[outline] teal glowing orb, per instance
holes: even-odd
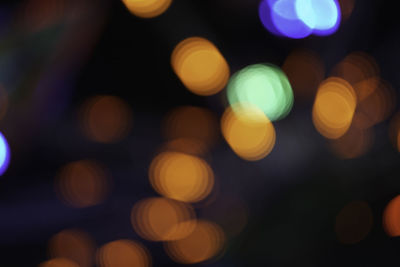
[[[227,94],[228,100],[231,106],[235,104],[254,105],[261,109],[272,122],[283,118],[288,115],[293,105],[294,98],[292,89],[287,77],[278,67],[270,64],[256,64],[248,66],[234,74],[229,81],[227,88]]]

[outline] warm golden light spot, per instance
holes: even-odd
[[[171,57],[171,64],[176,74],[185,86],[193,93],[206,96],[216,94],[224,88],[228,81],[230,73],[229,67],[225,59],[215,45],[206,39],[198,37],[191,37],[180,42],[175,48]]]
[[[187,204],[173,200],[164,198],[148,198],[139,202],[133,207],[131,215],[131,222],[136,232],[145,239],[153,241],[165,241],[182,239],[189,235],[194,229],[196,224],[194,211],[192,207]]]
[[[130,12],[134,15],[144,18],[152,18],[160,15],[166,11],[168,9],[172,2],[172,0],[122,0],[122,1]]]
[[[81,120],[84,132],[93,141],[104,143],[112,143],[117,142],[126,137],[132,125],[132,113],[130,108],[127,103],[118,97],[112,96],[98,96],[90,99],[83,105]]]
[[[194,230],[190,235],[183,239],[175,241],[172,241],[165,243],[165,249],[169,256],[176,262],[186,264],[193,264],[209,260],[218,255],[223,250],[225,239],[224,234],[220,227],[213,223],[205,221],[198,221]]]
[[[400,236],[400,196],[397,196],[391,200],[386,207],[383,214],[383,227],[385,231],[388,235],[393,237]]]
[[[87,160],[82,160],[67,164],[66,166],[62,168],[56,180],[56,191],[60,199],[68,205],[79,208],[87,207],[99,204],[104,201],[108,194],[110,185],[109,179],[104,169],[100,165],[93,161]]]
[[[359,242],[364,239],[368,234],[372,228],[373,222],[373,215],[371,210],[369,206],[366,202],[360,201],[354,201],[345,206],[339,213],[336,218],[335,230],[338,239],[341,243],[348,244],[354,244]]]
[[[164,121],[163,128],[164,135],[170,142],[168,145],[179,152],[183,152],[191,154],[203,154],[209,150],[216,142],[218,138],[218,121],[215,115],[210,111],[204,108],[189,106],[185,106],[176,108],[170,112],[169,112]]]
[[[78,264],[71,260],[64,258],[55,258],[57,259],[52,259],[43,263],[40,264],[39,267],[80,267]]]
[[[140,244],[136,242],[128,240],[117,240],[104,245],[98,250],[97,255],[97,262],[100,267],[151,267],[151,259],[149,254],[147,250]]]
[[[271,121],[266,116],[262,110],[254,106],[244,105],[236,105],[238,106],[228,108],[224,113],[221,122],[221,127],[223,135],[229,145],[238,156],[244,159],[253,161],[261,159],[268,155],[272,150],[275,144],[276,136],[274,127]]]
[[[305,50],[296,50],[289,55],[286,59],[283,65],[282,69],[288,77],[289,80],[296,98],[305,99],[313,99],[320,83],[323,81],[325,74],[325,69],[322,61],[317,54],[311,51]]]
[[[356,107],[356,96],[351,85],[342,79],[338,78],[330,78],[321,83],[316,96],[313,108],[313,121],[316,128],[324,137],[331,139],[336,139],[344,135],[351,125]]]
[[[150,183],[157,192],[166,197],[186,202],[197,202],[206,198],[210,193],[214,184],[214,175],[212,169],[203,159],[187,154],[175,152],[163,152],[155,157],[150,165],[149,174]]]
[[[49,242],[49,253],[52,258],[65,258],[77,263],[78,267],[91,267],[93,263],[95,248],[94,242],[91,239],[86,233],[78,230],[74,230],[64,230],[57,234],[52,237]]]
[[[373,140],[373,129],[361,129],[355,126],[354,121],[353,124],[345,134],[339,138],[331,141],[331,148],[334,153],[340,158],[345,159],[351,159],[359,157],[365,154],[370,148],[372,144]]]

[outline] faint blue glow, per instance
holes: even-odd
[[[331,34],[337,30],[339,26],[341,17],[340,8],[337,0],[262,0],[259,7],[259,16],[261,21],[265,28],[273,34],[279,36],[284,36],[295,39],[305,38],[311,34],[320,35],[327,35]]]
[[[2,133],[0,131],[0,176],[6,171],[9,163],[10,157],[10,150],[7,141]]]

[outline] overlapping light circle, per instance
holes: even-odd
[[[97,255],[97,260],[98,266],[103,267],[112,267],[116,266],[123,267],[128,267],[132,266],[139,267],[147,267],[151,266],[151,258],[146,248],[136,241],[126,240],[118,240],[110,242],[104,245],[98,250]]]
[[[259,14],[261,21],[265,28],[275,35],[298,39],[304,38],[312,34],[323,36],[332,34],[338,29],[341,18],[341,10],[337,0],[262,0],[259,7]]]
[[[0,131],[0,177],[7,169],[9,164],[10,158],[10,151],[8,143],[6,139],[2,133]]]
[[[172,2],[172,0],[122,0],[122,1],[131,13],[139,17],[146,18],[152,18],[160,15],[166,11],[168,9]]]
[[[183,239],[172,241],[165,243],[165,249],[169,256],[176,262],[186,264],[193,264],[202,262],[210,259],[218,255],[222,250],[225,244],[225,234],[219,226],[213,223],[203,220],[197,222],[195,229],[190,235]]]
[[[180,42],[175,48],[171,56],[171,64],[175,73],[186,87],[190,91],[198,95],[207,96],[215,94],[222,90],[225,86],[229,78],[230,73],[229,66],[225,59],[217,47],[213,43],[206,39],[198,37],[190,37]]]
[[[237,108],[241,105],[234,105],[238,103],[249,105],[248,104],[256,106],[261,109],[270,120],[273,121],[284,118],[289,113],[292,107],[294,98],[292,89],[287,77],[278,67],[270,64],[255,64],[246,67],[233,75],[228,84],[227,93],[229,103],[235,108]]]
[[[150,198],[142,200],[133,207],[131,215],[131,221],[134,229],[139,235],[145,239],[153,241],[166,241],[183,239],[187,236],[194,230],[196,223],[194,210],[190,205],[170,199],[158,197],[160,198]]]
[[[214,175],[212,170],[208,163],[199,157],[177,152],[163,152],[154,158],[150,166],[149,175],[150,183],[157,192],[166,197],[185,202],[198,202],[206,198],[210,193],[214,184]]]
[[[339,78],[328,78],[319,87],[315,100],[312,113],[314,125],[321,134],[327,138],[332,139],[336,139],[344,135],[348,130],[351,125],[357,104],[357,99],[354,90],[350,84],[344,80]]]
[[[240,105],[237,107],[229,108],[225,111],[221,121],[221,128],[224,138],[235,153],[240,157],[246,160],[253,161],[260,160],[269,154],[272,150],[275,144],[276,136],[275,129],[272,123],[262,111],[257,106],[244,105]]]

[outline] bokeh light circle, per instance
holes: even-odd
[[[329,35],[337,31],[341,20],[341,10],[337,0],[261,0],[259,7],[259,17],[264,27],[273,34],[279,36],[283,36],[294,39],[299,39],[304,38],[312,34],[324,36],[325,35]]]
[[[357,103],[356,95],[351,85],[343,79],[337,78],[329,78],[322,83],[321,83],[316,96],[313,108],[313,121],[316,128],[324,137],[331,139],[336,139],[344,135],[351,125],[355,111]]]
[[[102,143],[114,143],[119,141],[126,137],[132,126],[132,112],[130,106],[122,99],[115,96],[102,95],[93,97],[86,101],[83,105],[80,120],[84,132],[88,138],[94,141]]]
[[[236,104],[235,107],[231,107],[227,108],[222,117],[221,122],[221,129],[225,139],[234,152],[240,157],[246,160],[253,161],[262,159],[270,153],[275,145],[276,135],[274,127],[272,123],[262,111],[257,106],[244,105]]]
[[[63,258],[55,258],[39,264],[39,267],[81,267],[77,263],[69,259]]]
[[[164,136],[169,142],[168,146],[174,150],[191,154],[203,154],[209,150],[217,141],[218,137],[218,118],[209,110],[204,108],[192,106],[182,106],[174,109],[168,113],[163,123],[163,130]]]
[[[184,239],[174,241],[166,242],[164,247],[168,255],[176,262],[186,264],[193,264],[203,262],[211,259],[219,254],[223,250],[225,241],[225,236],[221,228],[217,224],[202,220],[197,222],[196,226],[193,232]]]
[[[185,202],[198,202],[206,198],[210,193],[214,184],[214,174],[207,162],[200,158],[195,156],[177,152],[162,152],[152,160],[149,170],[149,177],[151,185],[157,192],[166,197]]]
[[[9,146],[7,141],[4,135],[0,132],[0,176],[4,174],[7,169],[9,165],[11,154]]]
[[[383,227],[388,236],[395,237],[400,236],[400,195],[392,199],[387,205],[384,211],[383,216]]]
[[[216,46],[208,40],[200,37],[191,37],[182,41],[175,47],[171,56],[171,64],[174,71],[187,89],[196,94],[206,96],[216,94],[224,88],[229,78],[230,72],[228,64],[223,56]]]
[[[99,164],[94,161],[86,160],[82,160],[80,161],[72,162],[63,167],[57,177],[55,186],[59,197],[65,204],[79,208],[84,208],[99,204],[105,200],[108,195],[110,187],[110,180],[105,170]]]
[[[313,29],[313,33],[317,35],[328,35],[336,31],[339,25],[341,17],[341,12],[339,4],[336,0],[295,0],[295,9],[299,19],[303,21],[307,26]]]
[[[152,18],[160,15],[166,11],[168,9],[172,2],[172,0],[122,0],[122,1],[130,12],[134,15],[144,18]]]
[[[50,239],[49,244],[49,253],[52,258],[64,258],[69,259],[77,263],[81,267],[90,267],[93,265],[95,250],[95,246],[94,242],[91,238],[87,233],[80,230],[72,229],[68,229],[60,232],[55,235]]]
[[[292,89],[287,77],[278,67],[268,64],[256,64],[248,66],[234,74],[231,78],[228,84],[227,91],[228,100],[231,105],[235,107],[240,107],[235,103],[242,103],[255,105],[262,110],[271,121],[273,121],[284,118],[290,111],[292,107],[294,99]]]
[[[170,199],[159,197],[161,198],[149,198],[142,200],[136,204],[134,206],[131,213],[131,221],[134,229],[142,238],[153,241],[163,241],[178,240],[186,237],[194,230],[196,223],[194,210],[190,205]]]
[[[97,262],[100,267],[134,267],[151,267],[151,258],[147,249],[140,244],[136,242],[129,240],[117,240],[108,243],[102,246],[98,251],[96,256]]]

